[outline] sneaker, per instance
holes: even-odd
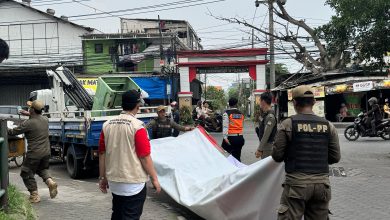
[[[50,195],[50,196],[52,199],[55,198],[58,193],[57,188],[57,183],[52,180],[52,178],[48,178],[46,181],[46,183],[49,189]]]
[[[38,191],[32,191],[34,192],[30,192],[29,202],[30,201],[32,203],[39,203],[40,201],[40,197],[38,193]]]

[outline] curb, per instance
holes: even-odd
[[[338,129],[344,129],[348,126],[353,124],[353,122],[343,123],[344,122],[339,123],[341,122],[334,122],[336,123],[331,123]]]

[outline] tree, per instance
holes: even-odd
[[[224,91],[221,89],[217,89],[216,87],[212,86],[208,86],[207,89],[207,95],[206,100],[210,100],[211,103],[210,103],[214,110],[224,110],[226,106],[226,102],[227,103]]]
[[[355,54],[351,58],[362,61],[368,61],[373,58],[376,59],[374,63],[380,66],[384,64],[383,60],[384,54],[390,50],[390,1],[386,0],[351,0],[347,1],[339,0],[327,0],[325,3],[335,10],[337,16],[333,16],[330,22],[316,29],[318,35],[325,40],[328,46],[328,50],[330,55],[336,54],[340,50],[340,46],[346,50],[352,48],[351,52]]]
[[[283,22],[275,21],[276,24],[282,27],[284,31],[272,34],[272,36],[281,42],[275,48],[284,52],[302,64],[307,69],[311,71],[315,74],[343,69],[350,60],[352,53],[356,53],[356,57],[361,59],[368,60],[373,57],[377,59],[377,63],[382,63],[383,53],[390,50],[390,38],[389,34],[390,24],[390,1],[386,0],[352,0],[348,1],[342,0],[327,0],[325,3],[336,11],[336,16],[333,16],[330,22],[316,29],[312,28],[302,19],[293,18],[287,11],[282,1],[276,0],[276,7],[274,7],[274,12]],[[218,19],[234,23],[242,24],[254,29],[263,34],[270,36],[271,34],[263,28],[259,28],[244,19],[238,18],[226,18],[213,16]],[[316,50],[310,50],[304,46],[300,39],[312,40]],[[306,31],[307,36],[300,36],[300,30]],[[287,48],[284,43],[292,43],[291,48]],[[261,40],[257,37],[260,42]]]
[[[239,93],[237,88],[233,87],[229,89],[228,92],[228,99],[233,98],[233,97],[238,99]]]
[[[275,79],[278,81],[279,78],[284,75],[289,74],[288,68],[287,68],[285,64],[281,64],[277,63],[276,65],[275,63]],[[267,85],[270,81],[270,64],[267,64],[266,67],[266,79]]]

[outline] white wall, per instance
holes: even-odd
[[[0,2],[0,38],[6,40],[10,47],[10,59],[4,62],[3,65],[9,65],[14,66],[26,65],[30,66],[37,65],[41,65],[45,66],[55,64],[58,62],[67,63],[82,64],[82,45],[81,36],[89,32],[86,29],[70,24],[64,21],[58,20],[22,6],[14,2]]]

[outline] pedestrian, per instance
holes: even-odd
[[[386,118],[390,118],[390,112],[389,99],[387,98],[386,97],[385,102],[383,108],[383,110],[386,115],[385,114]]]
[[[282,194],[278,211],[278,219],[301,220],[302,218],[310,220],[324,220],[328,219],[329,207],[329,202],[331,198],[331,190],[329,178],[329,164],[337,163],[340,159],[340,149],[337,131],[331,123],[325,119],[318,116],[313,113],[313,107],[315,103],[314,93],[311,87],[305,85],[294,88],[292,92],[293,104],[297,114],[288,118],[281,123],[278,129],[276,136],[272,154],[272,158],[277,162],[285,162],[286,177],[283,185],[284,189]]]
[[[348,109],[345,103],[342,103],[340,107],[339,114],[337,116],[337,121],[339,122],[343,121],[344,118],[348,116]]]
[[[9,58],[9,47],[7,43],[3,40],[0,37],[0,62],[1,64],[4,60]]]
[[[146,197],[146,184],[149,175],[152,183],[158,194],[161,189],[151,156],[150,157],[151,149],[144,123],[135,117],[141,105],[140,93],[135,90],[126,91],[122,96],[122,104],[123,110],[120,115],[104,123],[99,142],[99,188],[103,193],[107,193],[108,187],[112,193],[112,220],[134,220],[139,219],[142,214],[144,204]]]
[[[273,112],[271,104],[272,102],[272,94],[267,92],[268,93],[262,93],[260,97],[260,107],[263,113],[259,123],[259,138],[260,142],[257,150],[255,154],[257,159],[258,158],[262,158],[263,159],[269,156],[271,156],[272,152],[272,148],[277,129],[276,126],[276,119],[274,111]]]
[[[53,181],[52,177],[49,172],[49,163],[51,152],[49,138],[49,131],[48,118],[41,115],[44,108],[44,104],[38,100],[32,102],[30,101],[26,104],[29,105],[29,119],[25,121],[19,126],[13,129],[8,130],[8,134],[12,136],[22,134],[24,133],[28,143],[26,157],[21,168],[21,176],[26,187],[30,193],[29,201],[32,203],[36,203],[40,202],[40,198],[36,181],[34,177],[36,173],[41,177],[48,187],[51,199],[55,198],[58,192],[57,189],[57,183]]]
[[[178,103],[175,101],[174,100],[171,104],[172,112],[172,120],[177,124],[181,123],[180,122],[180,115],[178,107]],[[173,129],[172,135],[173,137],[177,137],[179,135],[180,131],[177,129]]]
[[[238,101],[236,98],[229,98],[229,108],[223,115],[223,138],[222,147],[239,161],[240,161],[242,147],[244,146],[245,142],[243,135],[243,131],[244,115],[237,109],[237,105]]]
[[[157,111],[158,117],[154,119],[151,120],[146,126],[147,129],[152,129],[152,139],[156,139],[168,137],[172,136],[172,129],[175,129],[179,131],[190,131],[194,129],[193,127],[186,126],[182,126],[173,121],[166,117],[166,115],[165,106],[158,106]]]
[[[197,107],[195,109],[196,115],[196,119],[200,119],[204,118],[203,103],[200,99],[197,103]]]

